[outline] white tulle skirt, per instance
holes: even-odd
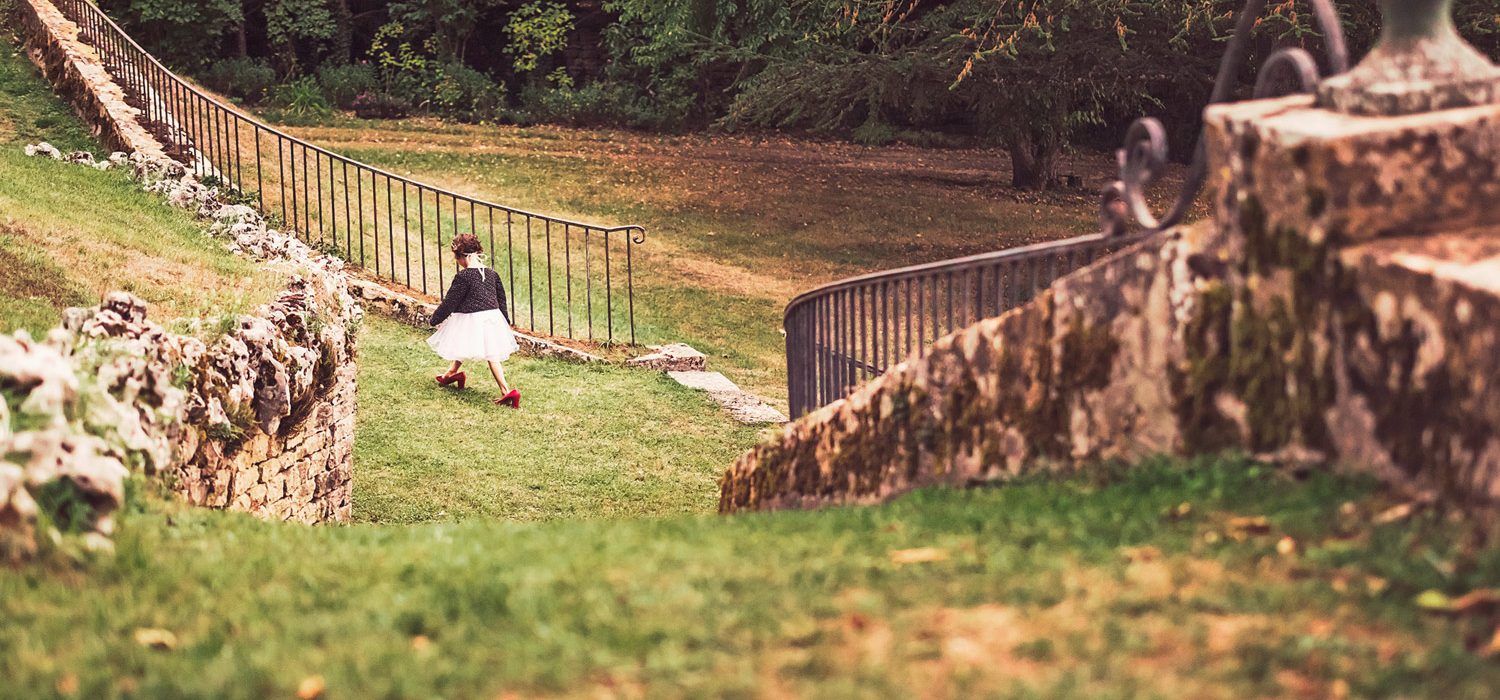
[[[426,342],[442,358],[449,361],[475,360],[504,361],[520,349],[515,336],[501,311],[491,310],[475,313],[452,313]]]

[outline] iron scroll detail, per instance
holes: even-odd
[[[1170,158],[1165,126],[1155,117],[1143,117],[1132,124],[1116,156],[1120,178],[1103,190],[1100,209],[1102,227],[1107,234],[1122,235],[1128,231],[1131,219],[1148,232],[1158,232],[1180,224],[1207,181],[1207,152],[1201,130],[1197,140],[1194,157],[1182,189],[1166,214],[1158,218],[1145,197],[1146,188],[1161,177]],[[1254,95],[1257,100],[1291,93],[1278,92],[1288,76],[1296,85],[1294,92],[1313,93],[1321,79],[1317,62],[1311,53],[1301,48],[1284,48],[1272,53],[1258,72]],[[1236,72],[1245,59],[1252,30],[1268,4],[1268,0],[1248,0],[1237,20],[1232,39],[1221,62],[1209,105],[1232,101]],[[1338,12],[1330,0],[1310,0],[1318,27],[1323,34],[1327,64],[1331,75],[1342,74],[1349,69],[1348,53]]]

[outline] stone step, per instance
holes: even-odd
[[[721,373],[705,371],[668,371],[667,375],[682,386],[708,393],[710,398],[730,413],[735,420],[745,424],[780,424],[789,421],[786,416],[759,397],[744,391]]]

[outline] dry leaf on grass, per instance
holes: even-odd
[[[1269,534],[1272,529],[1269,520],[1264,516],[1240,516],[1229,518],[1225,523],[1224,534],[1238,542],[1243,542],[1255,536]]]
[[[322,696],[326,688],[326,683],[324,679],[321,675],[315,675],[304,678],[299,684],[297,694],[298,700],[314,700]]]
[[[1387,509],[1376,515],[1372,518],[1372,522],[1377,525],[1381,525],[1390,524],[1410,517],[1415,511],[1416,505],[1412,503],[1405,503]]]
[[[1455,599],[1437,590],[1427,590],[1417,596],[1413,601],[1418,607],[1430,612],[1461,615],[1480,609],[1500,605],[1500,589],[1477,589]]]
[[[1263,516],[1244,516],[1232,518],[1226,523],[1232,533],[1237,534],[1252,535],[1265,534],[1271,531],[1268,519]]]
[[[903,565],[943,561],[949,559],[949,554],[944,550],[929,547],[890,551],[891,562],[898,565]]]
[[[1487,645],[1480,650],[1480,655],[1487,658],[1492,658],[1500,656],[1500,627],[1497,627],[1492,637]]]
[[[142,646],[161,651],[168,651],[176,648],[178,641],[174,634],[169,630],[154,628],[139,628],[134,631],[134,640]]]

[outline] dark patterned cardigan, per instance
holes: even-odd
[[[438,326],[453,313],[475,313],[492,310],[500,310],[509,323],[506,307],[507,297],[499,275],[493,270],[481,267],[471,267],[459,271],[454,277],[447,294],[432,316],[430,322],[431,326]]]

